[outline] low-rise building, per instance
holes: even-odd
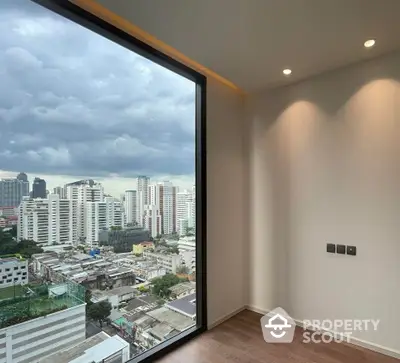
[[[168,303],[164,306],[171,310],[186,316],[194,320],[195,320],[196,316],[196,293],[192,293],[192,294],[186,296]]]
[[[142,334],[144,342],[145,340],[147,344],[147,345],[151,347],[152,346],[157,345],[168,339],[173,337],[180,333],[176,330],[167,324],[163,323],[158,323],[148,330]]]
[[[141,227],[129,227],[119,230],[107,230],[99,231],[99,246],[113,246],[115,252],[131,252],[134,244],[145,242],[150,240],[150,236],[149,231]]]
[[[4,228],[11,227],[18,224],[18,216],[12,216],[8,217],[0,216],[0,228]]]
[[[11,217],[18,216],[18,207],[0,207],[0,216],[7,217],[5,218]]]
[[[195,293],[196,289],[196,283],[194,282],[184,282],[173,286],[168,289],[171,293],[170,297],[174,299],[179,299],[188,295]]]
[[[176,254],[161,253],[157,253],[151,252],[145,251],[147,252],[143,252],[143,257],[147,258],[152,259],[159,265],[165,268],[168,272],[173,273],[175,274],[178,266],[181,266],[181,256]]]
[[[154,250],[155,248],[155,246],[153,242],[141,242],[141,243],[133,245],[133,251],[132,249],[133,254],[141,254],[145,251]]]
[[[182,260],[182,264],[183,264],[188,268],[189,272],[190,273],[194,273],[196,269],[196,242],[195,237],[181,237],[178,242],[178,246],[177,246]]]
[[[0,258],[0,289],[16,285],[24,285],[28,283],[28,261],[20,256],[16,256],[14,257],[10,257]]]
[[[167,307],[164,306],[157,309],[148,312],[145,314],[156,320],[160,323],[164,323],[168,325],[174,329],[180,332],[184,331],[189,328],[195,325],[195,321],[191,318],[186,315],[182,314]]]
[[[106,258],[88,255],[80,253],[76,253],[71,256],[61,258],[59,253],[55,252],[36,254],[32,256],[33,264],[33,272],[37,275],[49,281],[59,281],[61,276],[73,281],[80,283],[89,289],[97,289],[102,290],[107,289],[111,289],[123,286],[130,286],[135,284],[136,278],[132,267],[126,267],[113,262],[116,259],[115,254]]]
[[[114,309],[118,308],[121,303],[128,301],[134,298],[136,294],[136,289],[131,286],[125,286],[119,287],[114,289],[101,291],[102,290],[93,290],[92,295],[91,302],[96,303],[102,301],[109,301]]]

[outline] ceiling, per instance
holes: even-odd
[[[230,81],[246,92],[251,92],[295,82],[319,73],[392,51],[400,47],[400,0],[95,0],[100,4],[197,62]],[[363,45],[364,41],[371,38],[377,39],[375,47],[366,50]],[[293,72],[290,77],[285,77],[282,73],[283,68],[291,68]]]

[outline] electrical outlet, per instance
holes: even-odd
[[[347,255],[350,255],[355,256],[356,254],[356,250],[357,250],[356,246],[347,246]]]

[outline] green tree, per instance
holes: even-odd
[[[111,226],[110,230],[115,231],[122,230],[122,227],[120,226]]]
[[[20,254],[24,257],[30,258],[33,254],[38,253],[42,253],[43,249],[38,246],[35,241],[29,240],[22,240],[18,242],[13,238],[12,234],[14,233],[13,230],[7,231],[6,232],[2,229],[0,229],[0,255],[16,254]]]
[[[168,247],[168,252],[175,254],[179,254],[179,250],[177,245],[173,245]]]
[[[99,322],[100,327],[102,327],[102,323],[107,319],[111,312],[112,307],[110,302],[106,301],[102,301],[100,302],[91,304],[88,308],[87,311],[87,315],[89,319],[94,320]]]
[[[186,235],[187,237],[194,236],[194,228],[192,227],[188,227],[186,230]]]
[[[144,286],[141,286],[137,288],[138,291],[142,293],[145,293],[149,291],[149,288]]]
[[[179,234],[177,232],[173,232],[170,236],[170,239],[175,240],[179,240]]]
[[[36,242],[35,242],[31,240],[21,240],[18,244],[16,253],[18,253],[27,258],[32,258],[30,257],[34,254],[41,253],[44,251],[41,247],[37,246]]]
[[[181,282],[188,281],[188,279],[186,278],[180,278],[177,276],[173,274],[165,274],[167,275],[153,279],[151,283],[152,287],[152,292],[156,295],[162,298],[167,298],[171,295],[170,294],[169,288]]]
[[[185,265],[180,265],[176,270],[177,274],[189,274],[189,268]]]
[[[13,225],[12,228],[9,233],[10,233],[10,234],[13,238],[17,238],[17,226],[15,225]]]

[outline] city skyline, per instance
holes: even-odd
[[[127,178],[111,177],[107,178],[101,177],[79,176],[50,175],[27,173],[31,185],[36,176],[45,180],[47,184],[47,189],[51,193],[55,187],[62,187],[66,184],[79,180],[92,179],[102,184],[106,193],[116,198],[120,198],[121,195],[125,193],[126,190],[136,190],[136,177]],[[183,190],[190,190],[195,183],[194,177],[188,176],[173,176],[168,178],[168,176],[161,176],[157,178],[150,177],[152,184],[159,183],[166,181],[169,181],[176,186]],[[15,178],[20,171],[8,171],[0,170],[0,179]]]

